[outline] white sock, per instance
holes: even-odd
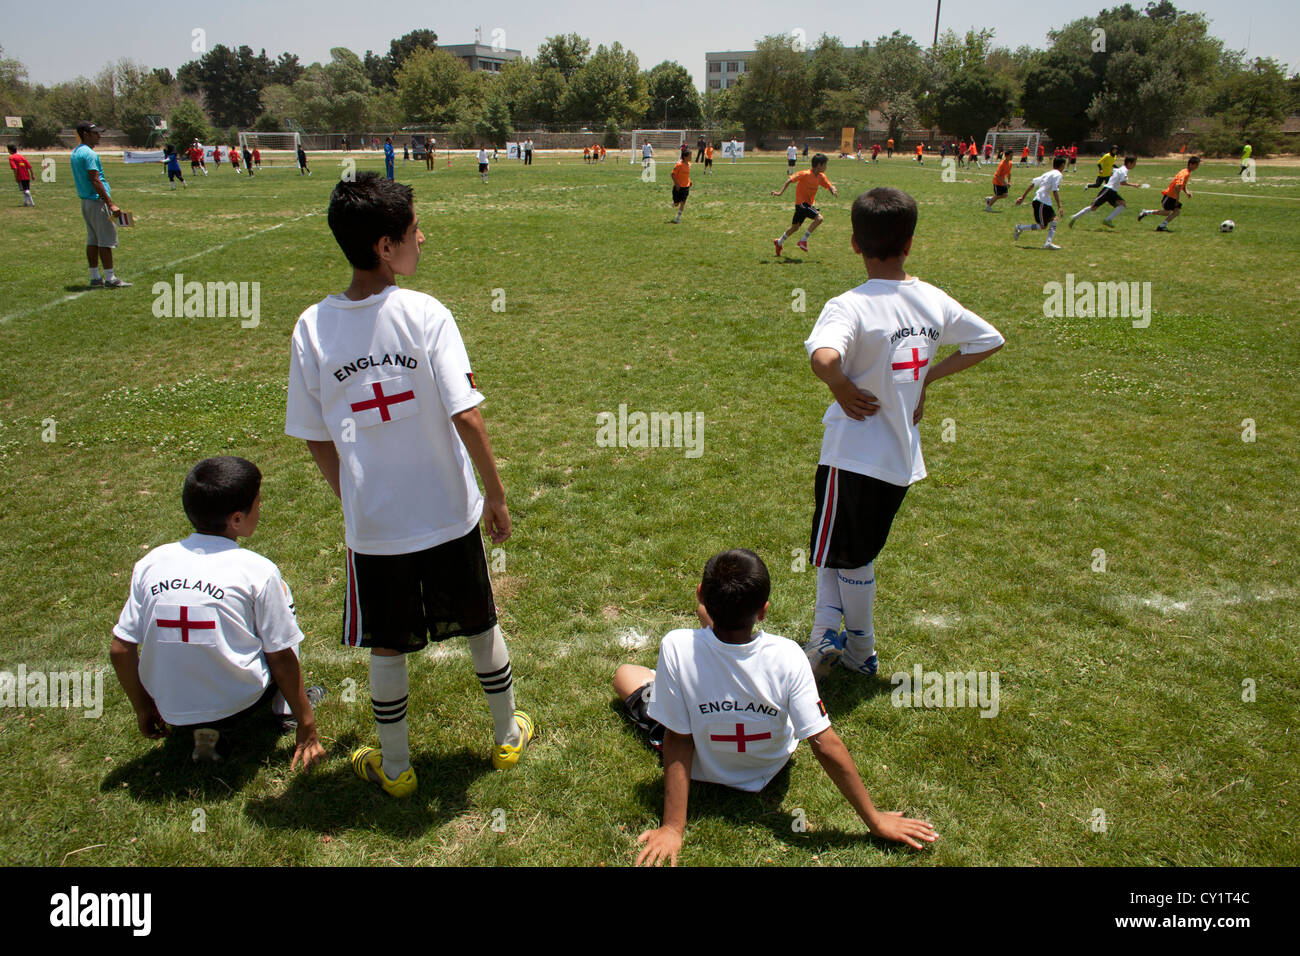
[[[106,282],[111,281],[114,277],[114,268],[104,268],[104,278]]]
[[[1110,215],[1106,217],[1106,222],[1109,222],[1113,220],[1126,209],[1122,206],[1116,208]]]
[[[818,568],[817,587],[817,595],[811,639],[816,641],[828,630],[838,634],[843,619],[843,609],[838,587],[836,570],[831,568]]]
[[[99,268],[92,266],[90,269],[91,280],[93,281],[101,279]]]
[[[373,712],[381,745],[383,773],[390,779],[395,779],[410,767],[410,755],[406,716],[409,693],[409,682],[405,655],[377,655],[372,653],[370,657],[370,690]]]
[[[876,589],[874,575],[874,562],[860,568],[836,571],[837,583],[844,614],[846,637],[844,655],[853,663],[862,663],[874,653],[874,631],[873,614]]]
[[[519,745],[521,737],[520,725],[514,720],[515,703],[509,654],[498,624],[491,629],[469,639],[469,645],[476,674],[486,695],[494,724],[495,741],[499,744]]]
[[[1088,206],[1078,212],[1072,216],[1072,219],[1077,219],[1086,214],[1092,211],[1092,207]]]
[[[802,241],[806,242],[810,237],[810,230],[804,233],[802,237],[801,236]]]
[[[1058,223],[1057,220],[1053,219],[1048,228],[1047,242],[1052,242]]]

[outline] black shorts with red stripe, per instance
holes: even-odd
[[[343,619],[343,645],[355,647],[382,648],[407,653],[423,649],[430,640],[436,642],[459,636],[472,636],[485,632],[498,622],[481,534],[477,526],[461,538],[422,551],[396,555],[371,555],[348,551],[347,586]]]
[[[813,566],[842,569],[859,568],[871,563],[883,548],[895,515],[907,491],[907,486],[899,486],[871,477],[822,464],[818,466],[815,484],[816,505],[813,519],[810,549]]]

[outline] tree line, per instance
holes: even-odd
[[[514,59],[497,73],[472,70],[441,46],[433,30],[416,30],[394,39],[383,53],[335,47],[326,63],[301,64],[298,55],[216,45],[175,72],[119,59],[92,78],[80,77],[50,87],[28,84],[24,65],[0,54],[0,109],[24,116],[24,143],[47,146],[66,127],[85,117],[124,130],[134,144],[148,141],[157,117],[168,118],[172,139],[232,137],[238,129],[350,132],[408,127],[446,129],[459,139],[503,142],[515,130],[550,125],[585,125],[611,142],[625,129],[652,126],[720,129],[726,135],[762,136],[771,130],[867,128],[873,110],[883,116],[888,136],[919,127],[976,136],[1017,116],[1062,144],[1096,138],[1151,150],[1198,116],[1211,117],[1211,127],[1198,133],[1197,149],[1228,153],[1248,139],[1259,153],[1276,148],[1276,129],[1286,114],[1300,110],[1300,75],[1287,77],[1280,63],[1226,49],[1201,14],[1180,11],[1168,0],[1158,0],[1139,10],[1126,3],[1049,31],[1046,48],[997,46],[991,29],[945,34],[928,50],[900,31],[852,47],[825,33],[809,47],[792,35],[759,39],[740,79],[729,89],[697,90],[687,68],[670,60],[643,71],[635,54],[617,42],[596,46],[576,32],[548,37],[533,56]]]

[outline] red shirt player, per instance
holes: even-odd
[[[1043,164],[1045,153],[1045,146],[1040,142],[1037,148],[1037,161],[1039,165]]]
[[[1021,161],[1021,165],[1027,165],[1029,160],[1030,152],[1030,147],[1026,144],[1023,148],[1022,152]]]
[[[219,168],[221,161],[221,148],[218,144],[213,147],[214,168],[215,167]]]

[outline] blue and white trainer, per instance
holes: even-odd
[[[837,632],[832,629],[826,629],[820,637],[811,638],[804,646],[804,650],[815,675],[825,674],[840,658],[844,647],[844,637],[843,632]]]

